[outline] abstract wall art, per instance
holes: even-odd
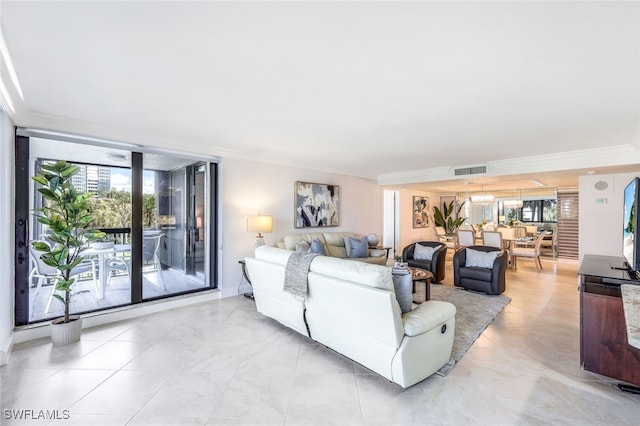
[[[337,185],[312,183],[295,181],[295,228],[320,227],[328,227],[339,226],[339,186]]]
[[[424,228],[429,226],[429,198],[422,196],[413,196],[413,228]]]

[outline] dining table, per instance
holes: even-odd
[[[99,283],[97,296],[100,301],[104,298],[108,277],[108,269],[107,262],[110,257],[118,253],[131,252],[131,244],[115,244],[111,247],[105,248],[98,248],[90,247],[82,251],[82,256],[96,256],[98,260],[98,281]]]

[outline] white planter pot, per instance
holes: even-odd
[[[79,341],[81,337],[82,325],[82,318],[77,316],[69,318],[72,320],[68,323],[64,323],[62,317],[52,321],[51,326],[51,338],[53,346],[56,347],[64,346]]]

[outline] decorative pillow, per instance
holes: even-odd
[[[308,252],[310,248],[310,246],[309,242],[302,240],[296,243],[296,251],[299,251]]]
[[[412,292],[413,287],[413,283],[410,273],[405,275],[394,275],[392,276],[396,298],[399,305],[401,309],[402,315],[412,310],[413,295]]]
[[[361,258],[368,257],[368,238],[365,236],[359,239],[351,237],[346,237],[344,241],[345,241],[345,245],[347,257],[352,258]]]
[[[310,253],[317,253],[321,255],[326,255],[324,245],[318,238],[312,240],[309,250]]]
[[[470,267],[478,267],[491,269],[493,266],[495,260],[500,253],[499,251],[484,252],[467,248],[466,251],[466,259],[465,266]]]
[[[434,251],[439,247],[434,247],[424,246],[420,244],[416,244],[414,249],[414,253],[413,258],[417,260],[432,260],[432,258]]]

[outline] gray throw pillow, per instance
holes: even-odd
[[[326,255],[325,248],[324,250],[324,245],[318,238],[312,240],[309,250],[310,253],[317,253],[321,255]]]
[[[465,266],[470,267],[478,267],[491,269],[493,266],[495,260],[500,253],[499,251],[484,252],[467,248],[466,251],[466,259]]]
[[[310,248],[310,246],[309,242],[302,240],[297,243],[296,244],[296,251],[308,252]]]
[[[416,244],[414,249],[414,253],[413,258],[417,260],[432,260],[433,255],[434,251],[439,247],[434,247],[424,246],[420,244]]]
[[[402,315],[412,310],[413,295],[412,292],[413,286],[413,282],[410,274],[406,274],[404,275],[394,275],[392,276],[396,298],[401,309]]]
[[[359,239],[351,237],[345,237],[345,245],[347,257],[352,258],[363,258],[368,257],[368,239],[366,236]]]

